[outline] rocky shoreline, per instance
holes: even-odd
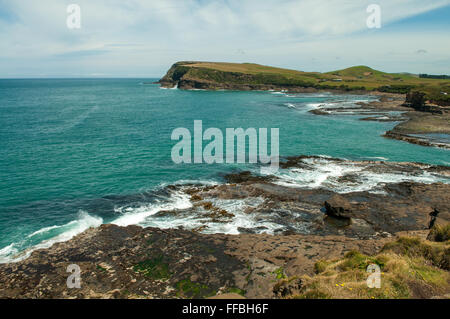
[[[444,109],[442,114],[434,114],[414,111],[405,113],[407,120],[399,124],[390,131],[386,132],[385,137],[392,138],[424,146],[432,146],[446,149],[450,149],[450,144],[449,140],[450,134],[450,112],[448,109]]]
[[[420,111],[413,110],[405,105],[404,95],[385,94],[381,94],[379,101],[359,104],[364,108],[370,110],[375,109],[384,112],[392,111],[401,113],[401,115],[385,113],[380,117],[363,118],[362,120],[381,121],[386,121],[401,122],[391,130],[386,132],[383,137],[395,139],[418,145],[436,147],[450,149],[450,142],[436,140],[428,135],[433,134],[441,134],[450,136],[450,110],[446,107],[432,106],[440,112]]]
[[[0,298],[206,298],[224,294],[229,297],[264,298],[283,298],[296,295],[306,286],[304,276],[315,276],[318,261],[345,257],[351,250],[370,255],[376,254],[387,244],[406,234],[425,238],[433,227],[449,224],[450,183],[422,183],[414,182],[384,183],[365,191],[336,191],[325,184],[318,188],[299,187],[284,184],[278,175],[262,176],[243,171],[225,175],[226,183],[212,186],[198,185],[171,185],[167,189],[185,192],[190,196],[192,208],[158,212],[161,218],[172,216],[195,216],[204,223],[204,227],[189,229],[178,228],[172,229],[144,228],[136,226],[121,227],[111,224],[89,229],[66,242],[55,244],[51,248],[34,251],[29,258],[15,263],[0,265]],[[328,160],[362,169],[357,174],[383,172],[416,177],[423,173],[445,179],[450,177],[450,168],[413,163],[388,163],[377,161],[352,162],[335,159]],[[228,225],[238,218],[237,214],[252,216],[259,226],[240,227],[237,236],[211,232],[215,225]],[[287,157],[280,165],[283,170],[304,168],[319,157]],[[66,283],[68,275],[67,265],[77,264],[81,270],[81,289],[68,289]],[[339,177],[339,183],[354,185],[359,177],[349,173]],[[225,208],[220,204],[228,200],[249,203],[239,208]],[[450,293],[446,285],[435,294]]]
[[[321,93],[371,95],[378,97],[377,101],[355,103],[355,107],[331,106],[322,106],[309,112],[317,115],[350,114],[357,114],[366,116],[360,120],[387,122],[402,122],[393,129],[387,132],[383,137],[395,139],[423,146],[429,146],[450,149],[450,109],[447,102],[440,101],[438,106],[432,103],[438,103],[430,98],[430,101],[423,101],[413,107],[409,100],[425,99],[425,93],[416,92],[404,94],[386,92],[400,92],[395,90],[396,84],[389,82],[380,82],[379,88],[354,87],[347,84],[337,85],[336,83],[345,82],[342,78],[336,77],[339,72],[334,74],[330,80],[330,75],[321,74],[322,79],[318,80],[319,75],[315,73],[313,77],[317,82],[304,82],[299,79],[295,80],[290,76],[298,73],[304,76],[308,74],[290,70],[274,69],[269,67],[259,66],[258,72],[250,72],[251,68],[244,65],[187,61],[175,63],[168,71],[165,76],[155,83],[164,88],[176,88],[186,90],[227,90],[250,91],[272,91],[285,92],[290,94],[301,93]],[[371,70],[360,74],[358,80],[369,79],[375,71]],[[447,137],[443,140],[436,138],[435,134],[442,134]],[[332,85],[322,85],[331,80]],[[386,79],[391,76],[385,74]]]
[[[446,107],[433,106],[440,111],[436,113],[425,111],[417,111],[405,105],[405,95],[379,92],[357,92],[354,94],[369,94],[377,97],[378,101],[364,102],[359,102],[353,107],[345,107],[327,106],[312,110],[310,112],[317,115],[343,115],[348,114],[365,116],[359,120],[367,121],[388,122],[400,122],[391,130],[386,132],[383,137],[394,139],[423,146],[444,148],[445,149],[450,149],[450,143],[446,140],[440,140],[433,137],[433,134],[441,134],[446,136],[450,136],[450,110]]]
[[[366,121],[391,122],[401,122],[393,129],[386,132],[383,137],[395,139],[422,146],[435,147],[450,149],[450,143],[443,141],[438,141],[425,135],[420,137],[413,135],[439,133],[441,134],[450,135],[450,111],[448,107],[438,107],[442,112],[438,114],[432,114],[426,111],[422,112],[413,110],[409,107],[405,106],[405,94],[399,94],[359,90],[353,90],[350,94],[361,95],[372,95],[377,97],[379,101],[363,102],[358,102],[355,107],[323,107],[309,111],[317,115],[350,114],[365,115],[361,120]],[[336,89],[321,89],[301,87],[282,87],[271,85],[223,85],[219,87],[211,87],[208,85],[200,85],[198,82],[182,81],[175,83],[162,80],[156,83],[165,88],[172,88],[175,84],[179,89],[190,90],[219,90],[262,91],[272,91],[285,92],[289,94],[302,93],[318,93],[349,94],[348,91]],[[429,127],[438,120],[440,123],[431,129]],[[414,124],[412,129],[407,126],[410,122]],[[421,125],[417,125],[418,121]],[[390,114],[393,112],[397,114]]]

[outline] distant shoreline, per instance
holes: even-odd
[[[374,116],[362,118],[362,120],[370,121],[391,122],[401,122],[391,130],[386,132],[383,137],[394,139],[423,146],[444,148],[445,149],[450,149],[450,144],[444,141],[442,142],[426,134],[436,133],[450,135],[450,107],[437,107],[442,109],[442,114],[433,114],[426,112],[420,112],[408,107],[404,106],[406,94],[383,92],[375,90],[364,90],[360,89],[350,90],[335,88],[296,87],[280,86],[269,84],[239,84],[231,82],[227,83],[220,83],[196,79],[182,80],[181,77],[174,81],[173,77],[177,78],[175,74],[179,67],[176,63],[162,79],[152,84],[158,84],[163,88],[171,89],[176,88],[184,90],[196,90],[215,91],[219,90],[232,91],[271,91],[282,92],[287,94],[302,93],[322,93],[364,95],[370,95],[377,96],[380,101],[364,102],[357,103],[360,111],[367,110],[372,110],[380,113],[379,116]],[[330,115],[329,108],[320,108],[309,112],[318,115]],[[347,110],[338,107],[332,111],[336,114]],[[388,113],[392,111],[395,112],[401,112],[402,116],[393,116]],[[358,108],[353,111],[358,114]]]
[[[350,92],[366,94],[370,92],[396,93],[405,94],[412,91],[418,91],[435,104],[443,106],[450,106],[450,79],[422,78],[416,75],[401,73],[387,73],[373,69],[367,66],[356,66],[345,69],[323,73],[317,72],[307,72],[273,67],[250,63],[201,62],[193,61],[183,61],[173,64],[164,77],[157,81],[162,87],[170,88],[177,87],[181,89],[230,90],[239,90],[243,91],[256,90],[266,91],[271,90],[284,90],[294,93],[317,92],[321,90],[336,92]]]

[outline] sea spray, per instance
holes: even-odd
[[[55,243],[67,241],[91,227],[98,227],[103,223],[103,219],[99,217],[89,215],[87,212],[80,210],[78,214],[78,218],[66,224],[60,226],[56,225],[48,227],[45,227],[26,236],[22,241],[11,244],[1,249],[0,250],[0,263],[16,262],[24,259],[30,256],[32,252],[38,249],[49,248]],[[36,245],[32,243],[37,242]]]

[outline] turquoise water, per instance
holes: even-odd
[[[204,129],[211,127],[221,128],[276,127],[280,129],[280,155],[326,155],[351,159],[385,158],[391,161],[412,161],[444,165],[449,165],[449,150],[423,147],[380,137],[386,130],[391,129],[396,123],[359,121],[357,115],[319,116],[306,112],[317,104],[334,100],[344,104],[370,97],[319,95],[290,95],[273,92],[220,92],[165,90],[156,85],[142,84],[142,79],[54,79],[48,80],[0,80],[0,262],[29,247],[48,244],[49,239],[63,240],[88,227],[115,220],[125,214],[116,207],[139,205],[160,200],[167,195],[161,186],[179,181],[220,181],[224,172],[242,167],[238,165],[174,164],[171,159],[171,148],[176,142],[170,140],[172,129],[184,126],[192,131],[194,120],[203,120]]]

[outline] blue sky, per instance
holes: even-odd
[[[308,71],[329,71],[355,65],[366,65],[388,72],[405,72],[439,74],[450,74],[450,0],[380,0],[376,1],[356,0],[194,0],[50,0],[35,1],[22,0],[0,0],[0,78],[29,77],[161,77],[174,61],[197,60],[259,63]],[[81,29],[67,29],[67,6],[73,2],[81,6]],[[373,3],[381,5],[381,29],[367,29],[367,6]]]

